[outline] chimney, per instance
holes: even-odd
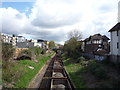
[[[118,22],[120,22],[120,0],[118,3]]]

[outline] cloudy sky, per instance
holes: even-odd
[[[1,7],[0,8],[0,27],[3,33],[10,34],[22,35],[26,37],[28,39],[42,39],[50,41],[53,40],[57,42],[62,44],[68,39],[67,37],[67,33],[75,29],[79,30],[82,34],[83,38],[84,39],[94,34],[99,33],[107,35],[109,38],[109,34],[108,30],[114,26],[117,22],[118,10],[118,1],[120,0],[26,0],[28,1],[22,0],[2,0],[2,3],[0,3]]]

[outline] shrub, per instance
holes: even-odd
[[[7,61],[11,59],[9,58],[12,58],[14,54],[15,49],[13,48],[12,44],[6,43],[2,43],[2,59]]]
[[[46,53],[46,49],[42,49],[41,54],[45,54]]]
[[[107,73],[104,67],[100,66],[101,67],[96,68],[94,74],[95,72],[95,74],[98,78],[99,79],[106,79],[107,77]]]
[[[40,55],[42,50],[40,49],[42,48],[34,47],[33,48],[29,48],[29,51],[34,55],[39,56]]]
[[[86,69],[87,69],[87,71],[93,74],[99,79],[106,79],[107,77],[107,72],[103,65],[101,63],[94,60],[90,60],[88,65]]]
[[[13,83],[13,84],[23,75],[25,71],[24,71],[22,66],[21,68],[21,65],[16,62],[10,61],[12,62],[4,61],[3,62],[2,76],[2,80],[4,85],[5,83],[6,82]]]
[[[35,57],[38,57],[41,53],[41,49],[37,47],[32,47],[34,48],[28,48],[30,49],[26,50],[21,51],[21,52],[18,57],[21,58],[19,57],[26,56],[26,58],[28,58],[29,60],[29,58],[33,60],[37,58]],[[24,60],[24,57],[23,58]]]

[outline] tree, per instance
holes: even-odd
[[[70,39],[65,42],[64,46],[64,50],[68,56],[75,58],[77,58],[81,53],[80,54],[81,50],[81,43],[77,40],[80,40],[82,37],[81,33],[78,31],[75,30],[70,32],[69,31],[68,36]]]
[[[76,30],[71,31],[68,33],[68,37],[69,39],[74,38],[77,40],[83,39],[82,38],[82,33],[79,31],[75,29]]]
[[[50,41],[49,44],[49,48],[54,47],[55,47],[55,42],[54,41]]]

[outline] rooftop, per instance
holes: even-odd
[[[114,26],[114,27],[109,30],[109,32],[120,30],[120,22],[118,23]]]

